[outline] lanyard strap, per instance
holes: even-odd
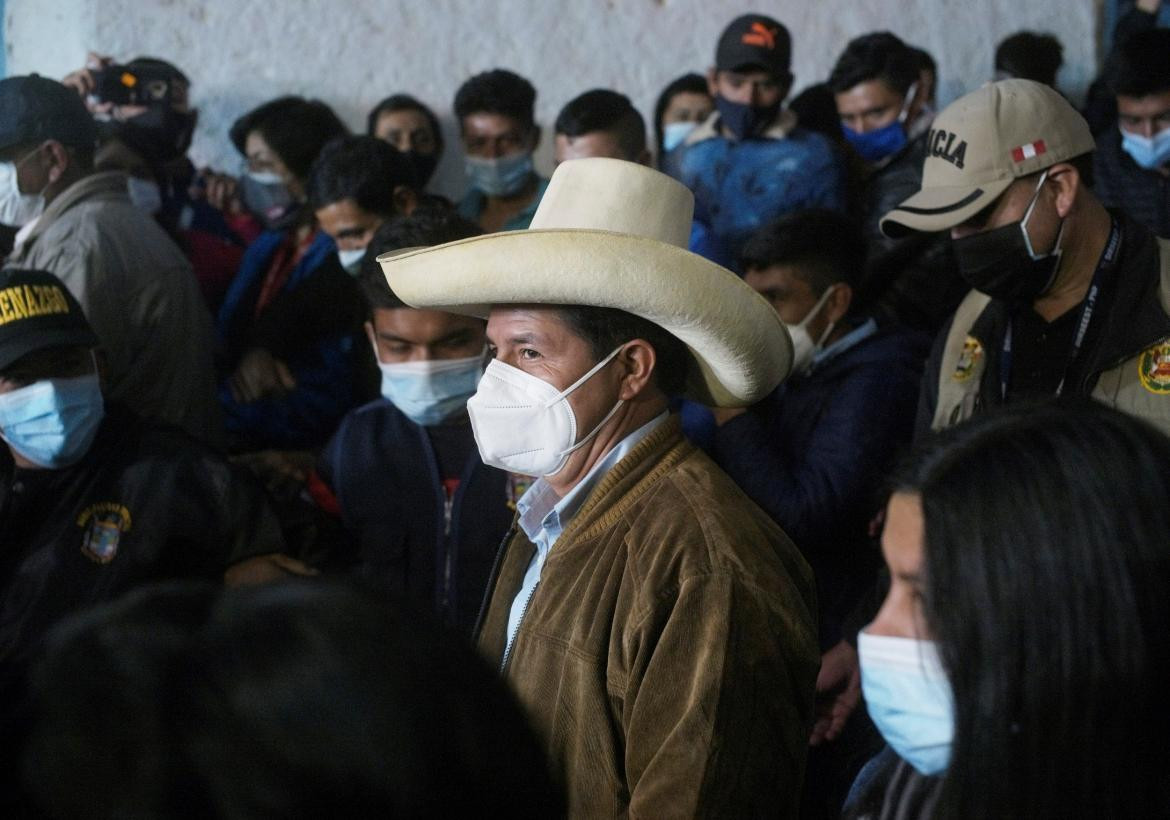
[[[1094,273],[1089,290],[1084,300],[1080,317],[1070,352],[1066,360],[1062,377],[1054,395],[1062,395],[1069,368],[1081,353],[1097,304],[1105,272],[1115,262],[1121,239],[1121,231],[1119,221],[1114,217],[1111,226],[1111,231],[1108,243]],[[1003,341],[999,363],[1001,400],[1006,402],[1010,384],[1013,361],[1013,330],[1014,316],[1009,318]]]

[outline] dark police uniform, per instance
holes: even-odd
[[[261,489],[210,450],[177,429],[159,427],[138,419],[125,409],[110,406],[90,450],[80,462],[60,470],[16,468],[6,449],[0,455],[0,666],[8,676],[34,653],[49,627],[69,614],[114,598],[142,583],[167,579],[222,579],[225,568],[244,558],[281,551],[283,542],[278,524],[264,502]]]

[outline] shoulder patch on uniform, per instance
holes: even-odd
[[[81,552],[88,558],[100,564],[107,564],[114,558],[122,534],[130,531],[132,524],[131,514],[125,506],[114,502],[101,502],[89,506],[78,516],[77,525],[83,529]]]
[[[965,381],[971,377],[984,355],[984,350],[982,345],[975,337],[968,335],[965,341],[954,371],[952,375],[952,380],[960,382]]]
[[[1150,347],[1139,356],[1137,365],[1140,379],[1143,386],[1150,392],[1160,395],[1170,395],[1170,342],[1161,342]]]

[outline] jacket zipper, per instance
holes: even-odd
[[[442,608],[445,612],[449,610],[451,603],[451,594],[453,551],[450,539],[452,520],[452,511],[455,498],[444,491],[444,531],[443,535],[444,553],[444,560],[442,598]]]
[[[538,580],[530,592],[521,611],[517,624],[515,633],[510,636],[502,660],[500,669],[501,674],[505,673],[520,629],[522,625],[528,609],[540,582]]]
[[[501,541],[495,556],[473,631],[473,639],[477,642],[481,634],[489,605],[498,581],[499,572],[509,543],[518,530],[514,519],[513,523]]]

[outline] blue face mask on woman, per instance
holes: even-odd
[[[0,395],[0,437],[18,454],[39,467],[58,470],[76,463],[89,451],[104,415],[104,404],[98,376],[92,373],[84,376],[44,380]]]
[[[473,357],[388,364],[377,362],[382,374],[381,392],[383,396],[392,403],[413,422],[423,427],[437,425],[465,407],[468,400],[475,392],[484,368],[484,355],[480,354]]]
[[[954,729],[954,710],[951,689],[941,664],[934,642],[914,639],[873,635],[861,632],[858,641],[863,692],[870,717],[886,741],[899,756],[924,775],[937,775],[945,770],[949,762]]]
[[[1149,137],[1128,132],[1122,129],[1122,147],[1140,167],[1150,170],[1156,169],[1170,162],[1170,129],[1166,129]]]

